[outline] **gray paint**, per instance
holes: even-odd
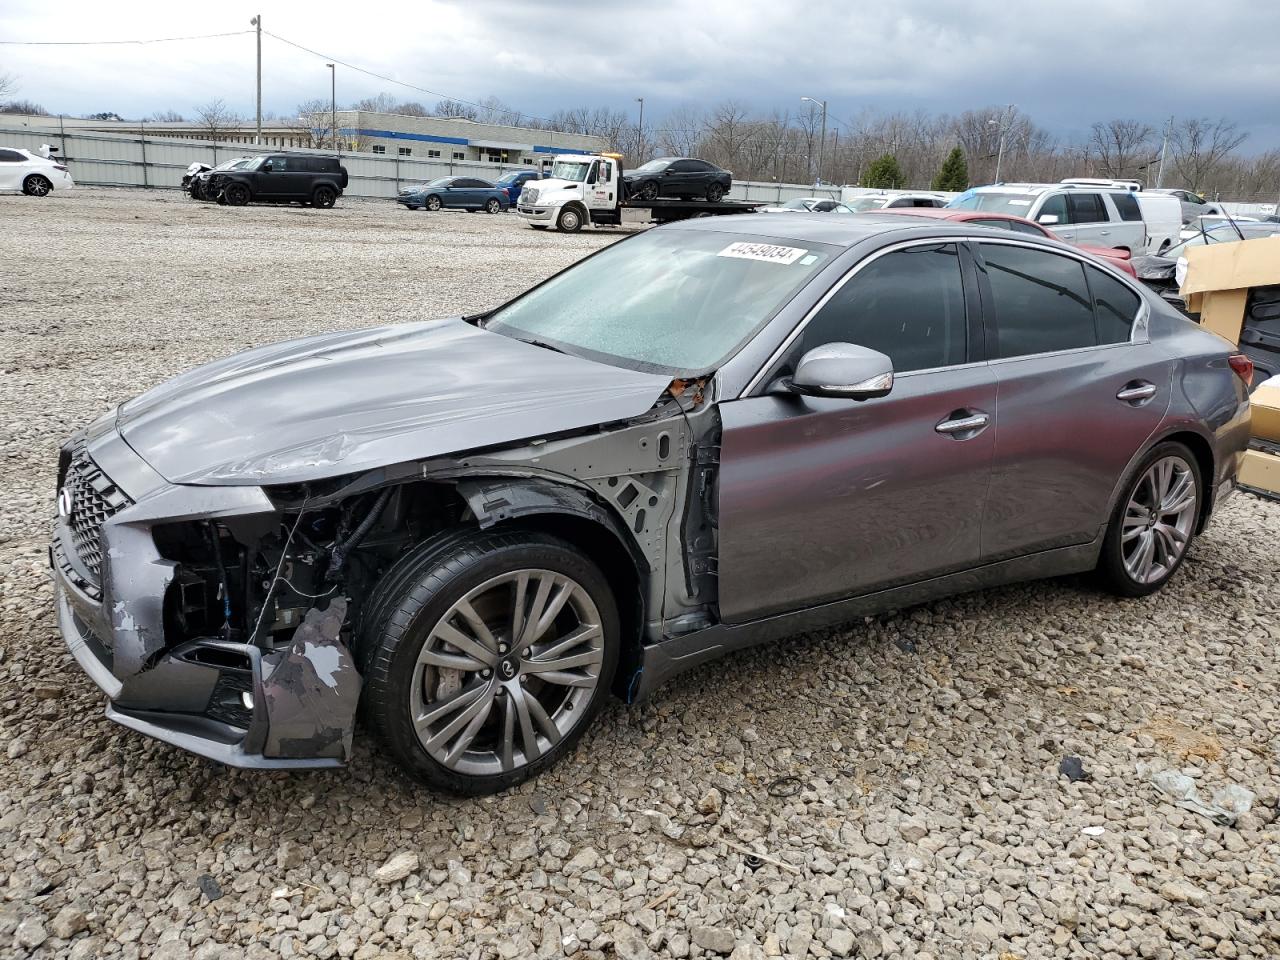
[[[699,389],[665,397],[666,378],[609,367],[493,336],[457,319],[273,345],[191,371],[93,424],[79,436],[100,468],[136,501],[104,524],[104,601],[94,602],[55,561],[59,623],[72,653],[114,702],[107,714],[129,728],[240,767],[332,766],[348,755],[359,679],[343,644],[342,615],[320,611],[298,645],[280,650],[208,638],[166,647],[159,599],[175,565],[159,556],[149,532],[156,523],[219,517],[243,541],[279,527],[272,485],[345,477],[343,488],[319,496],[320,504],[410,480],[455,485],[477,527],[560,513],[598,524],[625,546],[632,559],[642,607],[633,672],[619,679],[632,698],[646,695],[675,671],[777,636],[989,584],[1090,569],[1127,472],[1150,444],[1173,434],[1202,438],[1214,460],[1204,515],[1230,486],[1249,436],[1247,393],[1225,364],[1232,347],[1139,290],[1149,314],[1131,344],[1027,360],[988,362],[981,354],[962,367],[900,374],[890,395],[864,402],[771,394],[771,377],[797,327],[850,268],[890,246],[933,238],[991,240],[991,236],[948,223],[890,224],[778,215],[686,222],[661,229],[752,231],[795,243],[820,242],[847,248]],[[199,655],[213,647],[249,662],[256,703],[247,729],[232,728],[203,714],[217,673]],[[988,413],[989,425],[963,437],[938,435],[936,423],[965,408]],[[1158,385],[1157,395],[1140,405],[1123,406],[1114,393],[1137,376]],[[1015,240],[1075,257],[1080,254],[1054,241]],[[313,682],[337,658],[333,686]]]

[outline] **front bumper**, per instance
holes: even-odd
[[[558,208],[553,206],[531,205],[523,203],[517,203],[517,214],[526,221],[538,223],[548,223],[554,221]]]
[[[180,565],[160,555],[150,528],[159,523],[217,518],[224,521],[276,512],[263,490],[252,487],[186,487],[169,484],[128,448],[113,427],[76,441],[100,471],[133,500],[101,524],[101,563],[95,579],[77,555],[68,519],[58,519],[50,552],[58,626],[73,658],[107,696],[106,715],[117,723],[185,750],[232,766],[250,768],[316,768],[341,766],[349,757],[360,679],[348,651],[337,638],[341,618],[327,637],[297,629],[294,641],[274,647],[207,636],[171,644],[165,637],[165,600]],[[317,684],[309,655],[321,656],[329,683]]]

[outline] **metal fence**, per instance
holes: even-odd
[[[137,135],[69,130],[61,131],[52,127],[33,129],[0,126],[0,146],[37,150],[44,142],[56,146],[76,182],[82,185],[179,189],[183,175],[191,162],[216,163],[261,152],[286,153],[313,153],[317,150],[263,147],[242,144],[167,138],[150,136],[142,126]],[[394,198],[401,187],[463,172],[493,180],[510,171],[529,169],[527,165],[498,164],[356,153],[343,155],[342,161],[349,174],[348,196],[380,198]],[[817,195],[840,199],[839,187],[816,188],[794,184],[735,182],[729,196],[733,199],[780,203],[797,197]]]

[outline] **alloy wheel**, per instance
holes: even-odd
[[[604,657],[604,636],[599,610],[582,584],[564,574],[542,569],[522,569],[496,576],[463,595],[431,629],[417,657],[410,686],[410,718],[421,746],[438,762],[455,773],[488,775],[508,772],[535,761],[553,747],[581,721],[598,685]]]
[[[1144,473],[1131,493],[1122,521],[1121,547],[1125,571],[1138,584],[1152,584],[1168,576],[1182,556],[1192,535],[1197,515],[1197,482],[1191,466],[1179,456],[1169,456],[1156,461]]]
[[[28,195],[39,197],[47,196],[51,189],[51,184],[49,180],[41,176],[36,175],[28,178],[26,186]]]

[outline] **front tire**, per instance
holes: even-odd
[[[562,210],[557,219],[557,229],[563,232],[570,233],[575,233],[579,231],[583,225],[581,213],[575,207],[567,207]]]
[[[232,183],[223,190],[223,196],[227,204],[233,206],[243,206],[248,204],[250,200],[250,191],[245,185]]]
[[[432,195],[427,198],[425,202],[425,209],[431,212],[438,212],[442,206],[442,202],[439,196]]]
[[[45,177],[38,174],[32,174],[25,178],[23,182],[23,193],[29,196],[44,197],[48,195],[52,189],[52,183]]]
[[[409,773],[433,787],[465,796],[503,791],[539,773],[570,751],[607,699],[617,663],[621,632],[615,600],[600,568],[566,542],[542,533],[518,532],[463,532],[417,549],[390,568],[370,598],[361,631],[367,714],[381,742]]]
[[[1128,481],[1110,520],[1096,572],[1103,586],[1111,592],[1127,597],[1146,596],[1160,589],[1180,567],[1195,534],[1204,493],[1204,485],[1198,462],[1189,449],[1181,443],[1165,442],[1157,445],[1142,459]]]
[[[653,181],[647,181],[642,186],[639,192],[640,199],[646,201],[652,201],[658,198],[659,190],[657,183]]]

